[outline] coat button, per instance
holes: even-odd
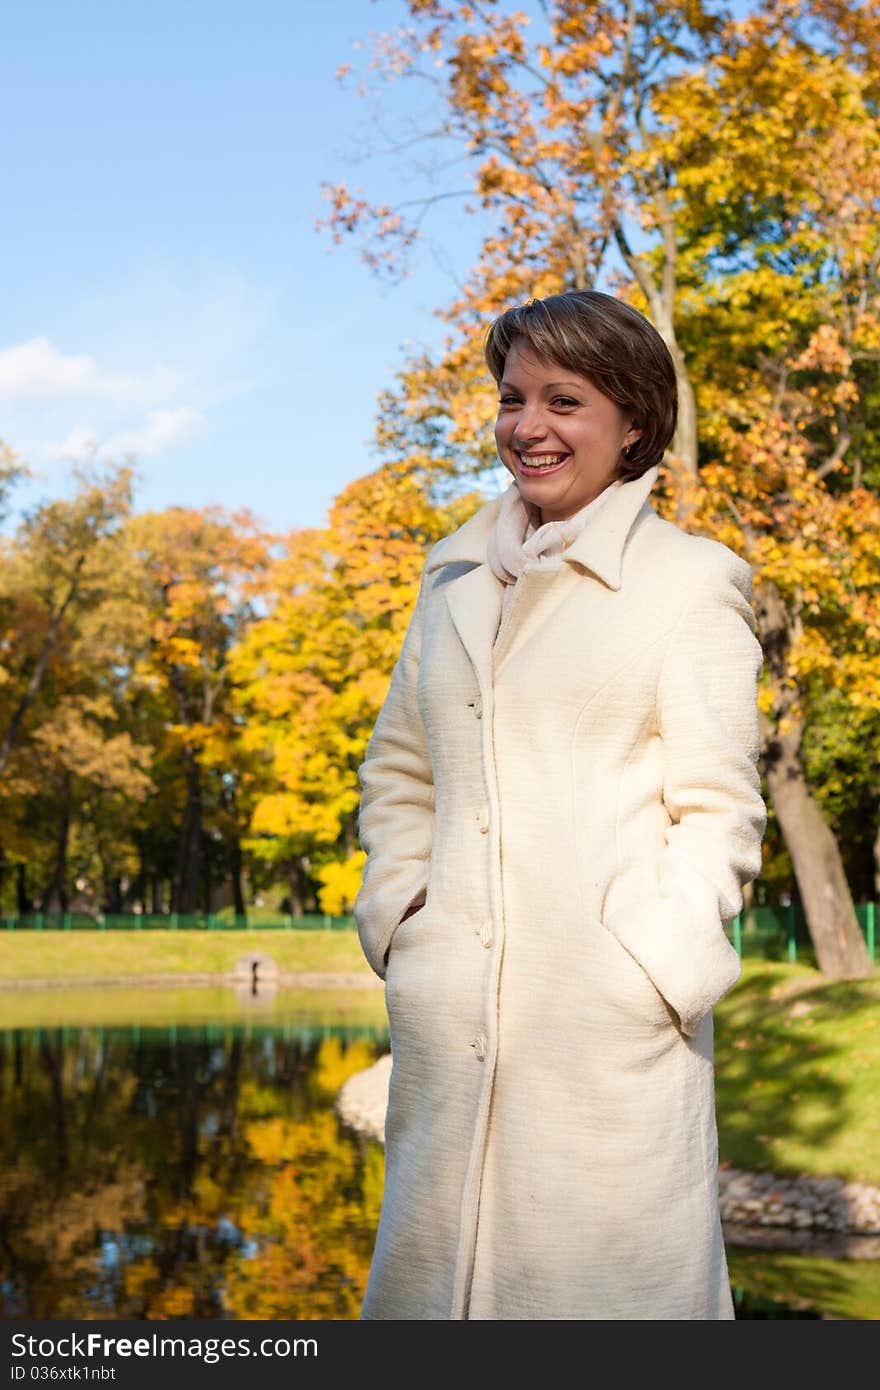
[[[479,932],[481,943],[487,949],[491,947],[493,939],[493,925],[491,919],[485,919],[480,923]]]
[[[474,714],[478,719],[482,717],[482,703],[481,699],[478,695],[475,699],[467,702],[467,706],[472,709]]]
[[[477,1060],[481,1061],[485,1060],[487,1041],[485,1035],[480,1032],[471,1044],[474,1050]]]
[[[479,818],[479,825],[481,833],[487,833],[490,825],[490,814],[488,805],[484,803],[480,811]]]

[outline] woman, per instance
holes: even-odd
[[[368,859],[354,911],[365,955],[385,982],[393,1061],[386,1126],[386,1191],[362,1316],[371,1319],[725,1319],[733,1316],[718,1209],[711,1009],[738,978],[739,962],[723,928],[742,908],[742,887],[758,872],[765,813],[757,770],[756,680],[762,660],[749,601],[751,571],[730,549],[659,519],[648,498],[677,417],[674,368],[662,339],[639,313],[607,295],[578,291],[510,309],[489,329],[485,357],[501,392],[495,442],[513,483],[429,553],[411,623],[361,770],[360,838]]]

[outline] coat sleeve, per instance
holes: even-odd
[[[670,637],[658,682],[657,722],[663,750],[663,797],[670,820],[656,877],[660,892],[617,907],[605,924],[640,964],[678,1015],[683,1033],[694,1036],[703,1018],[739,978],[741,964],[723,929],[742,909],[742,888],[759,872],[766,813],[757,766],[759,743],[756,683],[763,659],[750,602],[752,569],[731,551],[719,545]]]
[[[354,904],[354,916],[362,947],[372,969],[384,979],[391,937],[408,908],[425,897],[433,838],[434,812],[434,786],[430,758],[416,694],[426,589],[424,572],[418,598],[388,689],[358,773],[361,789],[358,826],[360,843],[367,856],[361,886]]]

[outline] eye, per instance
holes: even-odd
[[[574,399],[562,396],[553,398],[552,404],[561,408],[569,409],[577,406],[578,402]]]
[[[519,398],[509,394],[500,396],[499,401],[499,405],[502,406],[519,404]]]

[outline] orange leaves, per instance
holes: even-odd
[[[366,238],[361,250],[362,258],[374,272],[398,273],[400,258],[414,243],[418,235],[417,229],[409,224],[385,203],[371,204],[364,198],[351,193],[344,184],[333,185],[324,183],[322,187],[323,196],[332,204],[327,218],[315,220],[316,229],[330,232],[334,244],[339,245],[346,237],[358,232],[364,232]]]
[[[415,599],[426,548],[453,527],[452,513],[433,504],[413,474],[392,465],[355,481],[335,499],[325,531],[293,533],[267,579],[267,612],[250,629],[231,657],[237,706],[246,723],[243,741],[260,762],[259,790],[251,822],[250,850],[272,862],[296,851],[317,850],[326,861],[346,837],[353,842],[358,793],[356,771],[385,694]],[[322,877],[324,902],[348,901],[358,866],[350,853],[342,857],[339,871]]]
[[[813,369],[828,373],[847,374],[852,364],[852,357],[841,341],[839,329],[831,323],[822,323],[813,331],[807,347],[791,361],[791,371]]]
[[[880,499],[871,491],[837,480],[845,465],[832,454],[841,400],[853,400],[852,358],[838,324],[826,318],[801,337],[802,347],[775,361],[775,395],[755,374],[745,390],[740,379],[728,390],[716,382],[712,394],[711,437],[715,459],[701,467],[698,479],[689,479],[673,466],[666,473],[671,499],[688,514],[691,528],[717,538],[748,559],[755,573],[754,597],[761,637],[773,657],[765,663],[760,700],[762,713],[775,718],[780,735],[808,717],[825,690],[838,690],[853,712],[880,709],[880,568],[876,539],[880,531]]]
[[[319,221],[315,224],[319,228],[329,228],[335,241],[338,245],[344,234],[353,232],[364,214],[369,211],[369,206],[363,198],[354,197],[344,184],[333,185],[325,183],[321,185],[323,195],[331,205],[331,210],[327,221]]]

